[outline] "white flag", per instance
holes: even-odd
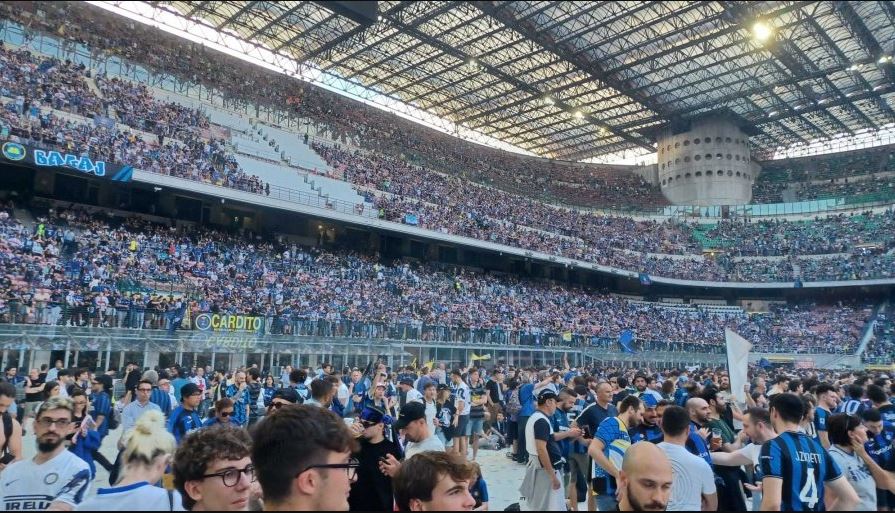
[[[742,403],[745,402],[745,394],[744,387],[748,382],[748,357],[752,344],[736,333],[729,329],[725,329],[726,348],[728,369],[730,380],[731,392],[738,402]]]

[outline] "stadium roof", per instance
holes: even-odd
[[[750,122],[759,132],[752,139],[758,154],[769,154],[777,148],[848,134],[864,129],[878,130],[895,122],[895,5],[890,1],[838,2],[627,1],[559,2],[535,1],[379,1],[377,20],[368,27],[332,12],[320,2],[290,1],[177,1],[148,3],[336,75],[460,125],[541,156],[580,160],[637,148],[652,150],[658,126],[725,107]]]

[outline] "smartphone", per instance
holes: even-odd
[[[7,465],[11,463],[15,460],[15,456],[11,453],[7,453],[0,457],[0,464]]]
[[[352,417],[345,417],[347,418],[343,418],[343,420],[346,425],[350,427],[351,426],[355,423],[355,419]]]

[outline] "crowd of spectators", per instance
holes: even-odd
[[[549,205],[539,199],[480,184],[487,175],[496,180],[508,169],[519,183],[537,183],[523,164],[534,160],[502,153],[504,165],[474,178],[476,166],[449,159],[474,157],[475,162],[490,162],[462,148],[446,148],[433,143],[425,147],[430,161],[421,162],[412,144],[404,148],[377,146],[375,151],[350,150],[317,144],[313,146],[342,178],[364,189],[386,219],[446,232],[663,277],[716,281],[781,281],[889,276],[889,260],[879,256],[832,257],[803,264],[792,258],[782,260],[734,259],[727,256],[786,256],[851,251],[857,243],[874,243],[887,250],[893,245],[893,213],[824,219],[808,223],[763,222],[759,223],[722,222],[705,235],[719,242],[725,254],[717,258],[702,258],[703,245],[694,235],[695,226],[675,220],[664,222],[600,215]],[[3,131],[14,139],[58,147],[96,159],[127,164],[139,169],[269,195],[269,185],[241,169],[222,141],[207,139],[209,120],[200,111],[155,100],[146,86],[100,75],[95,78],[103,98],[94,96],[84,82],[90,70],[50,58],[39,58],[26,51],[2,49],[0,55],[8,63],[0,87],[23,93],[3,111]],[[103,123],[80,122],[41,108],[41,99],[54,107],[90,117],[113,115],[122,123],[133,128],[120,131]],[[587,168],[564,168],[559,163],[542,160],[568,185],[574,176],[593,178]],[[424,130],[416,128],[398,138],[384,137],[393,143],[418,136]],[[332,101],[322,93],[316,92],[320,106]],[[316,109],[292,96],[292,105]],[[459,174],[440,173],[433,169],[460,169]],[[157,141],[144,137],[144,131],[155,132]],[[60,69],[68,70],[64,79],[55,77]],[[364,118],[357,128],[378,120]],[[691,256],[687,259],[662,256],[667,254]],[[32,71],[23,75],[15,71],[20,68]],[[629,192],[618,190],[616,195],[625,196]]]
[[[873,336],[869,342],[862,356],[865,363],[887,364],[891,363],[895,357],[895,308],[890,303],[880,310],[878,314]]]
[[[754,202],[767,203],[775,203],[784,202],[783,194],[786,189],[793,189],[795,201],[801,201],[873,194],[895,194],[895,180],[885,173],[895,172],[895,147],[889,145],[846,152],[772,161],[762,163],[762,170],[753,190]],[[862,177],[858,181],[853,177]]]
[[[458,268],[398,261],[384,266],[373,256],[347,252],[327,252],[274,241],[250,240],[196,227],[181,231],[134,218],[105,217],[75,210],[49,211],[32,229],[3,212],[0,260],[3,269],[1,314],[5,322],[169,328],[173,319],[205,312],[261,316],[267,333],[383,338],[396,335],[425,339],[532,344],[576,343],[585,344],[613,343],[624,330],[631,330],[645,349],[720,351],[725,327],[731,327],[768,351],[851,352],[870,310],[860,305],[779,307],[763,315],[730,314],[634,302],[612,296],[510,277],[481,274]],[[178,291],[166,297],[144,291],[134,292],[134,283],[164,283],[166,290]]]
[[[203,138],[199,130],[208,126],[208,119],[197,111],[156,101],[148,93],[145,86],[96,77],[104,96],[98,99],[85,84],[87,70],[52,58],[36,56],[26,50],[10,50],[0,46],[0,93],[14,99],[2,108],[2,134],[5,139],[63,150],[69,153],[88,156],[95,160],[118,163],[142,170],[258,193],[267,193],[270,187],[256,176],[247,174],[221,141]],[[135,129],[120,129],[98,121],[113,110],[120,122]],[[155,141],[141,133],[149,129],[156,134]],[[84,117],[63,117],[61,112],[70,112]],[[179,138],[165,140],[166,135]]]

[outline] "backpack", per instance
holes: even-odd
[[[116,429],[120,426],[121,420],[121,411],[114,402],[113,402],[109,416],[107,420],[108,426],[108,430],[111,431]]]
[[[505,412],[508,418],[515,418],[521,410],[521,403],[519,399],[519,392],[517,388],[511,392],[505,408],[506,412]]]

